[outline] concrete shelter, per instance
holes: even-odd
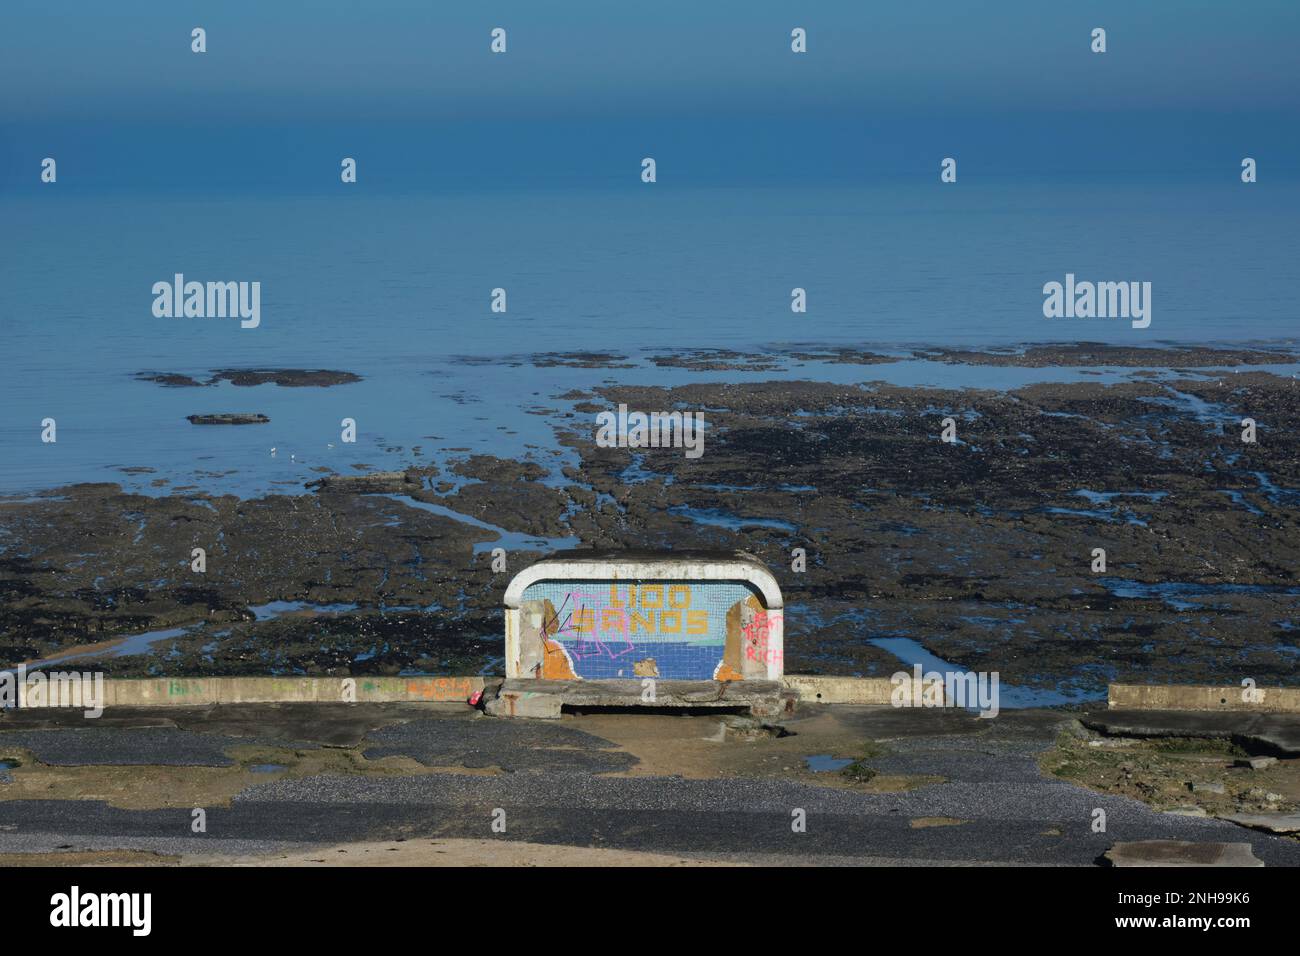
[[[581,680],[659,679],[694,681],[779,681],[783,673],[783,599],[775,577],[760,559],[744,551],[627,551],[570,550],[549,555],[516,575],[505,592],[506,679]]]

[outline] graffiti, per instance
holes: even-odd
[[[565,590],[546,594],[547,599],[560,602],[560,608],[546,624],[549,634],[585,632],[594,633],[616,632],[621,635],[652,641],[659,640],[705,638],[710,632],[710,611],[693,605],[699,595],[687,584],[629,584],[622,587],[615,581],[606,590],[596,591]]]
[[[548,679],[658,677],[669,679],[741,679],[744,674],[766,671],[769,665],[745,657],[744,616],[761,607],[751,588],[739,582],[638,581],[625,579],[608,581],[542,581],[529,586],[523,594],[525,626],[517,667],[520,672]],[[777,656],[763,647],[769,661]],[[772,643],[779,648],[779,638],[773,636]]]
[[[473,679],[468,677],[442,677],[426,679],[407,679],[406,684],[406,694],[426,700],[437,701],[462,701],[470,697],[475,690]]]
[[[633,651],[633,639],[656,640],[688,639],[708,635],[708,611],[692,608],[692,592],[690,586],[653,584],[640,586],[628,585],[624,593],[613,582],[606,593],[570,591],[565,594],[560,610],[545,628],[546,636],[569,635],[578,645],[577,657],[587,657],[604,653],[612,658]],[[600,638],[612,634],[619,636],[624,648],[614,655]],[[575,609],[562,617],[571,600]],[[586,650],[592,644],[595,650]]]
[[[553,618],[543,624],[543,637],[572,640],[572,646],[566,649],[570,656],[579,660],[603,656],[612,660],[636,650],[629,633],[629,621],[626,609],[598,605],[602,598],[600,594],[570,591],[565,596],[559,610]],[[612,631],[622,636],[623,647],[616,652],[611,645],[597,635]],[[572,612],[560,619],[571,600],[575,606]]]
[[[159,694],[188,703],[276,701],[337,701],[356,702],[348,698],[349,682],[356,681],[351,690],[361,697],[374,700],[393,700],[414,699],[438,702],[458,702],[466,700],[483,687],[482,677],[412,677],[313,678],[289,679],[252,677],[208,681],[189,679],[162,679],[146,682],[152,688],[145,697]]]
[[[766,664],[783,665],[783,650],[770,645],[770,634],[772,627],[783,622],[782,614],[760,610],[755,613],[751,621],[742,627],[746,638],[745,647],[746,658]]]

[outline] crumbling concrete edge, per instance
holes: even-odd
[[[470,702],[500,679],[461,676],[359,677],[354,677],[232,677],[113,679],[103,679],[101,704],[105,707],[196,706],[239,703],[257,703]],[[38,690],[31,679],[37,672],[31,672],[25,681],[17,683],[19,707],[44,707],[54,696],[53,682],[68,680],[67,675],[46,675],[45,687]],[[78,688],[82,699],[96,691],[89,685]],[[85,675],[76,675],[80,681],[85,681]]]
[[[492,698],[502,682],[502,678],[430,675],[426,676],[286,677],[253,676],[237,677],[108,678],[103,680],[104,706],[199,706],[230,703],[282,703],[417,702],[467,702],[479,695],[485,700]],[[800,703],[821,704],[890,705],[893,685],[889,678],[859,678],[785,674],[780,681],[785,690],[797,695]],[[31,706],[27,688],[19,684],[19,706]]]
[[[1161,685],[1108,684],[1108,708],[1116,710],[1215,711],[1270,713],[1300,713],[1300,688],[1236,686]]]

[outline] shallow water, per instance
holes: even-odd
[[[809,770],[816,772],[832,772],[840,770],[854,762],[846,758],[836,758],[829,754],[819,754],[817,755],[809,755],[804,758]]]
[[[1265,595],[1291,597],[1300,597],[1300,589],[1277,586],[1219,583],[1181,582],[1177,581],[1150,583],[1112,577],[1103,577],[1096,580],[1115,597],[1137,599],[1159,599],[1175,610],[1184,611],[1204,609],[1209,605],[1203,600],[1186,600],[1186,598],[1208,599],[1222,595]]]
[[[408,496],[393,494],[384,494],[379,496],[392,499],[411,507],[455,520],[496,534],[497,538],[490,541],[474,543],[474,553],[489,552],[496,548],[505,548],[509,551],[520,550],[560,550],[577,547],[580,543],[577,537],[550,538],[509,531],[478,519],[437,504],[418,500]]]
[[[179,627],[145,632],[116,639],[117,643],[109,648],[38,660],[25,665],[28,671],[50,667],[58,668],[70,662],[156,653],[161,649],[155,646],[166,640],[181,637],[190,631],[191,627]],[[306,602],[275,601],[267,604],[249,607],[258,622],[273,620],[286,615],[308,611],[319,613],[344,613],[359,609],[357,604],[313,604]],[[208,645],[203,651],[208,652],[216,645]]]
[[[997,705],[1002,709],[1020,709],[1066,705],[1106,698],[1106,690],[1070,688],[1065,681],[1052,688],[1026,688],[1007,684],[999,680]],[[870,638],[869,643],[893,653],[905,664],[910,676],[912,668],[919,664],[925,674],[933,672],[943,675],[968,673],[964,669],[947,662],[928,651],[918,641],[908,638]],[[976,711],[978,707],[968,705],[967,710]]]
[[[552,396],[607,383],[676,384],[808,378],[832,382],[1003,388],[1041,381],[1114,381],[1132,371],[971,367],[913,359],[874,367],[791,360],[775,371],[699,372],[654,366],[646,358],[679,349],[849,345],[909,355],[911,346],[959,348],[1084,339],[1130,345],[1296,343],[1300,264],[1291,253],[1300,187],[1216,191],[1185,185],[970,185],[942,193],[928,186],[597,191],[331,198],[230,197],[220,201],[49,195],[6,199],[6,234],[24,237],[0,258],[0,323],[6,334],[6,366],[0,378],[0,493],[24,493],[79,481],[115,481],[150,495],[181,485],[244,496],[301,491],[319,465],[350,474],[356,464],[388,468],[482,452],[512,459],[531,455],[556,476],[571,453],[554,456],[554,424],[576,422],[529,411],[572,409]],[[1152,327],[1137,331],[1121,320],[1044,320],[1041,287],[1065,274],[1153,281],[1155,308]],[[262,325],[246,331],[228,319],[155,319],[150,286],[179,272],[194,280],[261,281]],[[166,388],[132,378],[141,370],[199,375],[224,367],[335,368],[363,375],[362,383],[326,388],[241,387]],[[593,350],[630,356],[634,369],[533,368],[529,354]],[[262,411],[268,425],[191,426],[189,413]],[[509,313],[489,312],[489,291],[508,288]],[[809,312],[790,313],[790,288],[808,289]],[[355,446],[339,441],[345,416],[359,423]],[[58,421],[58,442],[40,442],[40,421]],[[1215,413],[1189,397],[1183,407],[1202,416]]]
[[[186,633],[187,628],[179,627],[145,632],[123,638],[109,648],[37,660],[25,665],[28,671],[46,667],[58,667],[74,661],[152,653],[154,645],[165,640],[178,637]]]
[[[739,516],[721,509],[704,509],[685,506],[673,506],[668,509],[669,513],[686,517],[699,524],[738,530],[746,526],[756,526],[779,530],[794,534],[799,529],[792,522],[772,518]]]

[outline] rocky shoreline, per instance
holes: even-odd
[[[1007,391],[902,387],[866,380],[856,386],[810,381],[603,386],[553,396],[576,404],[555,435],[574,463],[553,475],[548,462],[475,455],[450,464],[355,476],[324,475],[301,493],[247,499],[176,491],[164,497],[130,494],[113,484],[82,484],[0,503],[0,664],[15,664],[106,641],[121,654],[85,657],[87,664],[116,675],[490,673],[501,656],[501,596],[509,577],[532,557],[511,545],[506,573],[492,573],[490,552],[497,534],[579,538],[585,548],[746,548],[776,571],[787,599],[786,668],[793,672],[889,675],[917,647],[959,668],[999,672],[1005,684],[1095,697],[1109,680],[1300,685],[1299,457],[1300,382],[1247,366],[1287,361],[1274,352],[1171,349],[1104,354],[1106,365],[1184,369],[1242,365],[1241,371],[1026,386]],[[709,426],[707,452],[695,461],[674,450],[597,448],[590,413],[621,403],[640,409],[704,408]],[[683,359],[699,372],[730,362],[750,369],[762,363],[730,352]],[[1079,345],[1048,355],[1025,350],[1025,361],[1079,361]],[[622,356],[584,355],[546,361],[622,363]],[[1257,442],[1241,442],[1243,417],[1257,420]],[[871,354],[840,350],[837,361],[872,364]],[[954,419],[957,442],[940,441],[944,418]],[[191,571],[192,549],[205,550],[206,571]],[[806,572],[791,570],[796,547],[807,551]],[[1106,550],[1106,571],[1093,571],[1096,548]],[[135,638],[175,630],[148,643]]]
[[[136,380],[154,383],[168,388],[187,388],[212,387],[226,381],[237,387],[253,387],[265,384],[271,384],[281,387],[328,387],[362,381],[361,377],[352,372],[317,369],[213,369],[207,380],[203,381],[185,373],[140,372],[135,375]]]

